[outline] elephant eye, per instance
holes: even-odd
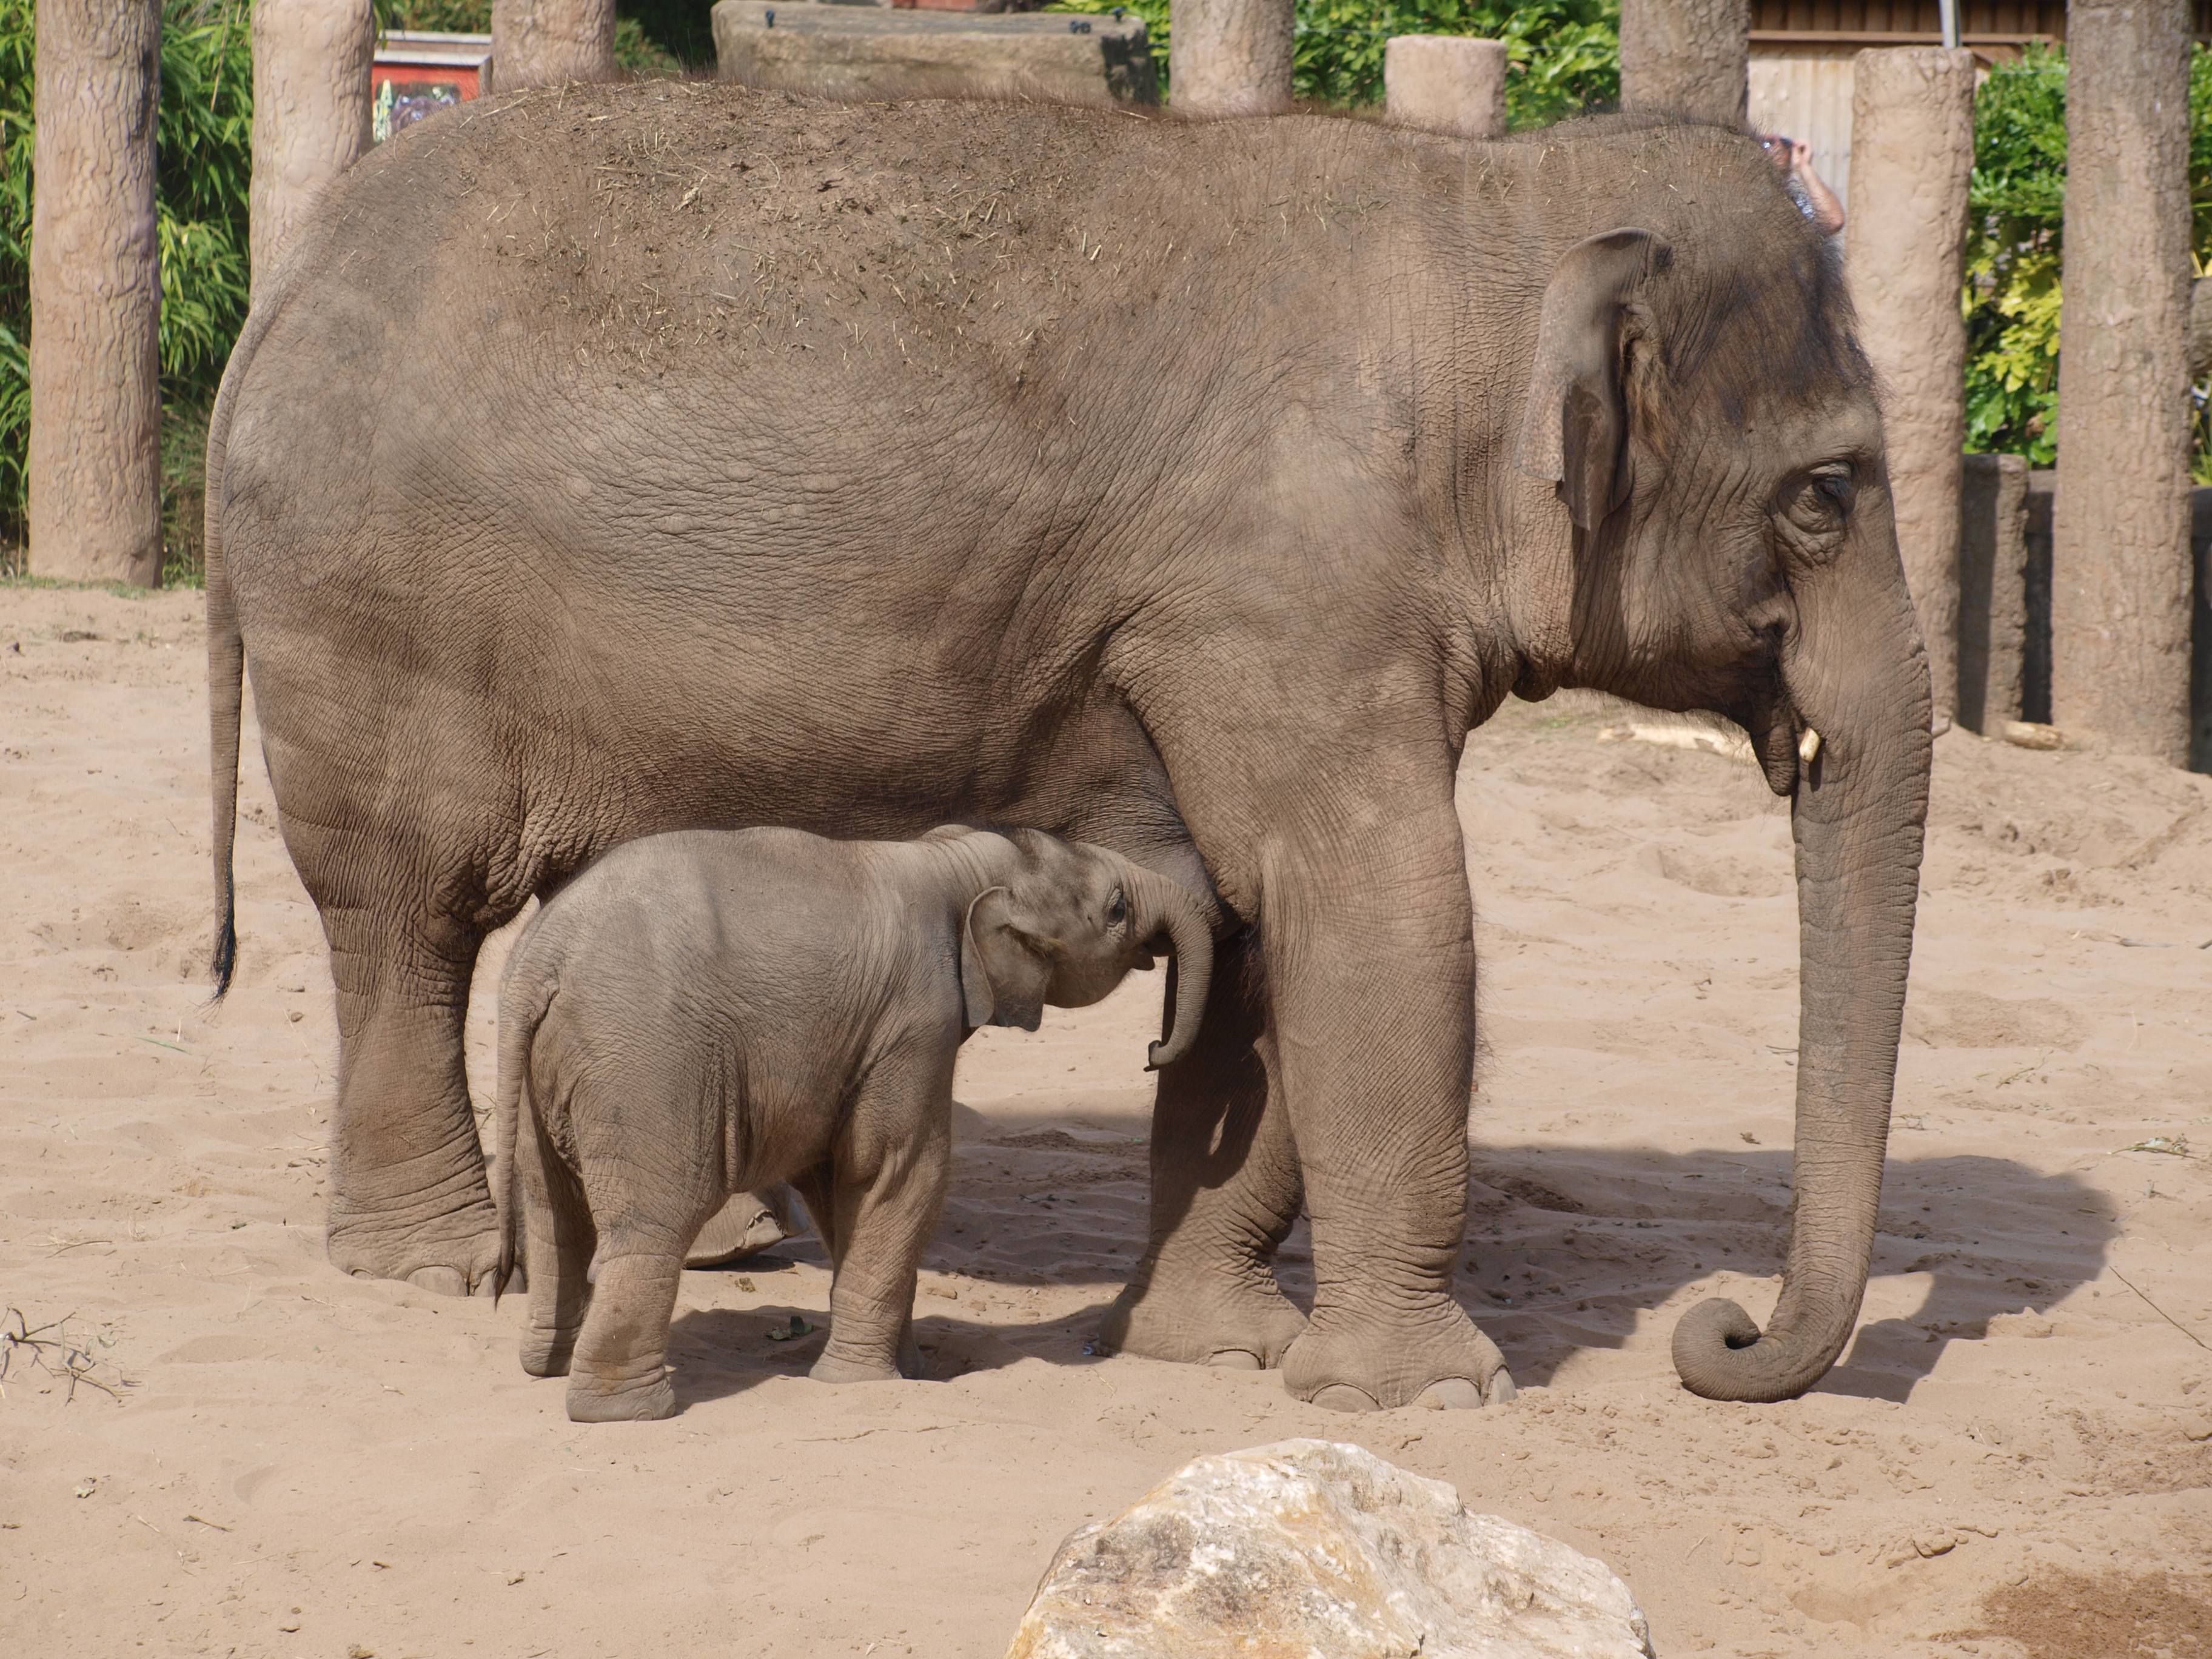
[[[1128,908],[1123,891],[1117,889],[1110,896],[1106,903],[1104,915],[1106,924],[1112,927],[1118,927],[1127,920]]]
[[[1793,515],[1807,529],[1826,529],[1835,527],[1850,516],[1856,491],[1848,471],[1839,469],[1816,472],[1808,478],[1793,505]]]

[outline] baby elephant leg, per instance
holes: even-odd
[[[683,1269],[683,1240],[654,1241],[617,1237],[605,1241],[597,1264],[597,1281],[569,1370],[567,1405],[569,1419],[580,1422],[651,1420],[672,1416],[677,1406],[665,1362],[670,1326]]]
[[[545,1377],[568,1375],[574,1349],[592,1295],[586,1272],[597,1239],[576,1175],[544,1146],[534,1123],[526,1120],[517,1138],[517,1173],[522,1196],[528,1317],[520,1347],[521,1364],[529,1375]]]
[[[810,1375],[821,1381],[843,1382],[918,1377],[923,1373],[911,1322],[919,1259],[936,1224],[950,1176],[950,1064],[902,1079],[878,1074],[864,1086],[839,1141],[830,1190],[822,1195],[832,1219],[820,1230],[831,1249],[834,1267],[830,1339]]]

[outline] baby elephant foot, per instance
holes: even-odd
[[[657,1368],[655,1376],[610,1384],[580,1372],[572,1373],[567,1395],[567,1409],[569,1420],[584,1423],[660,1420],[675,1414],[676,1399],[664,1368]]]
[[[529,1375],[541,1378],[568,1375],[579,1328],[563,1329],[526,1328],[521,1340],[520,1353],[522,1368]]]

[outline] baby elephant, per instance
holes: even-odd
[[[1155,1066],[1180,1057],[1194,1040],[1206,1000],[1212,945],[1202,908],[1182,886],[1104,849],[1024,830],[1000,834],[949,825],[913,842],[843,842],[780,829],[664,833],[622,846],[588,868],[544,906],[515,946],[501,989],[498,1131],[502,1288],[525,1231],[530,1319],[521,1358],[533,1376],[568,1375],[568,1413],[577,1421],[661,1419],[675,1408],[663,1361],[680,1276],[692,1240],[732,1194],[789,1180],[802,1194],[834,1264],[830,1340],[811,1375],[832,1382],[919,1376],[911,1319],[919,1257],[937,1219],[950,1173],[951,1089],[957,1051],[969,1031],[987,1024],[1036,1029],[1042,1006],[1095,1003],[1170,942],[1178,966],[1170,1036],[1150,1050]]]

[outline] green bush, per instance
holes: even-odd
[[[1382,101],[1384,44],[1393,34],[1430,33],[1498,39],[1506,42],[1510,67],[1507,86],[1508,120],[1517,130],[1618,102],[1620,0],[1296,0],[1293,93],[1297,98],[1352,109]],[[1145,21],[1164,93],[1169,89],[1170,0],[1058,0],[1045,9],[1064,13],[1133,13]]]
[[[1996,64],[1976,96],[1976,149],[1964,307],[1969,332],[1966,376],[1967,447],[1973,452],[2019,453],[2039,468],[2054,464],[2060,375],[2063,198],[2066,167],[2064,52],[2030,47],[2019,61]],[[2201,46],[2192,52],[2190,92],[2192,251],[2199,273],[2212,257],[2212,54]],[[2212,448],[2199,394],[2196,471],[2201,481],[2212,482]]]
[[[1348,107],[1382,101],[1385,43],[1391,35],[1422,33],[1494,38],[1506,43],[1510,69],[1505,89],[1509,122],[1516,129],[1542,125],[1589,108],[1613,106],[1619,97],[1619,0],[1297,0],[1294,79],[1294,94]]]

